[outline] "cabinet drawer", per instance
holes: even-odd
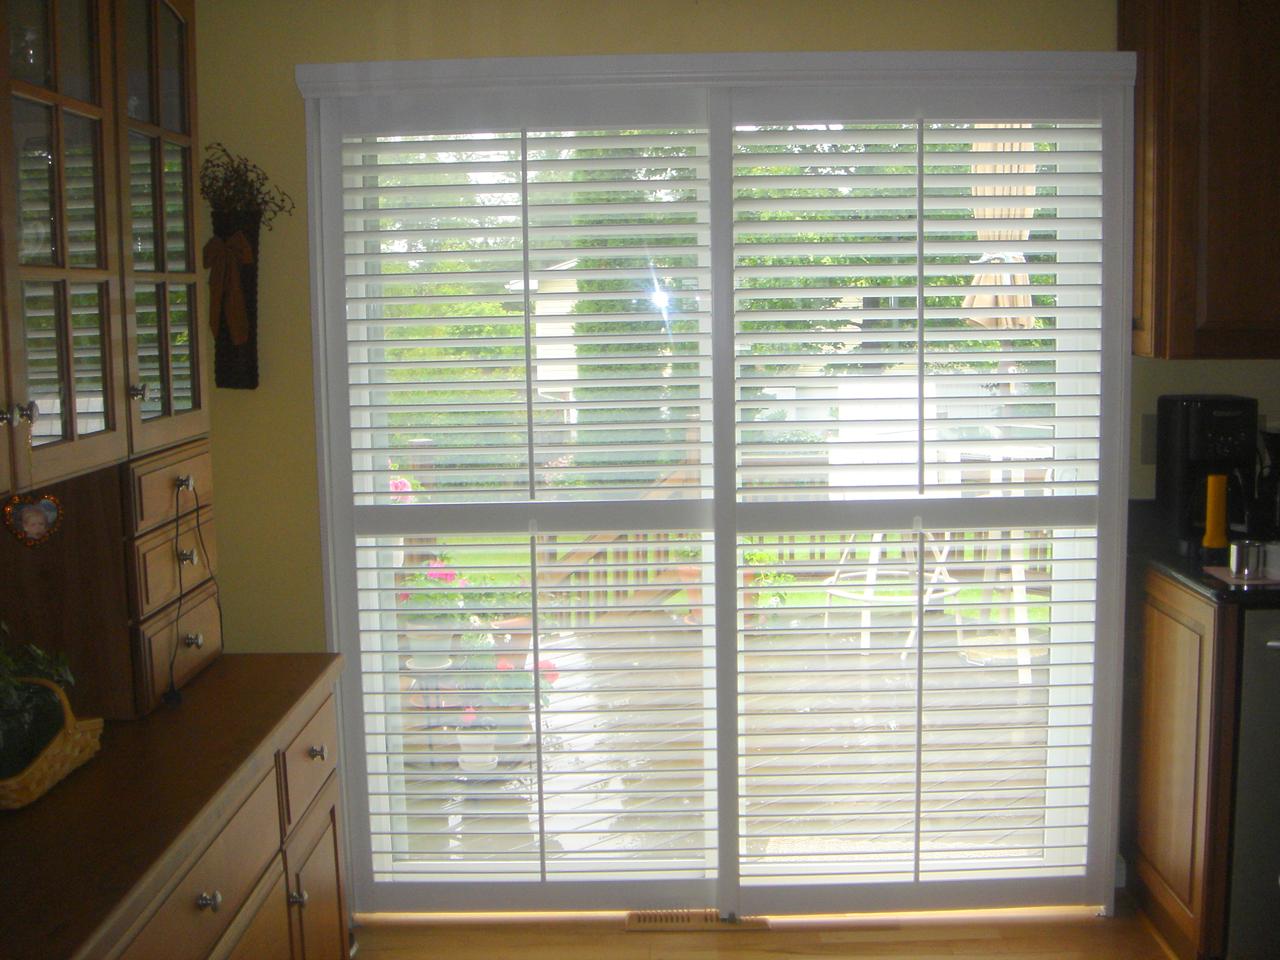
[[[217,553],[211,511],[203,510],[178,521],[176,533],[172,525],[163,527],[137,540],[133,545],[132,579],[134,612],[139,619],[144,618],[178,598],[180,592],[189,590],[207,580],[216,571]]]
[[[267,775],[170,894],[122,956],[122,960],[194,960],[205,957],[242,907],[279,848],[278,805],[275,776]]]
[[[221,625],[214,586],[210,585],[188,596],[180,611],[176,607],[158,614],[139,627],[141,649],[137,707],[141,713],[148,713],[155,708],[170,684],[170,659],[173,665],[172,682],[179,689],[213,661],[222,651]]]
[[[208,507],[213,501],[211,458],[207,441],[200,441],[129,463],[126,468],[128,473],[127,489],[130,516],[126,519],[134,533],[141,533],[196,508],[197,504]],[[178,481],[189,481],[181,486]]]
[[[336,747],[337,733],[334,700],[330,696],[285,751],[282,757],[285,787],[285,807],[288,823],[293,824],[301,817],[336,766]]]

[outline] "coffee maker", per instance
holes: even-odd
[[[1255,496],[1257,425],[1257,400],[1252,398],[1215,394],[1162,395],[1158,400],[1156,484],[1156,508],[1172,531],[1183,554],[1194,555],[1199,548],[1205,525],[1206,478],[1213,473],[1227,476],[1227,515],[1229,529],[1241,535],[1247,533]]]

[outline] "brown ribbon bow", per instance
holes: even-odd
[[[203,265],[210,270],[210,325],[216,339],[224,318],[232,344],[239,346],[247,342],[250,334],[244,294],[241,282],[241,267],[253,263],[254,256],[250,243],[243,232],[238,231],[225,240],[214,235],[203,248]]]

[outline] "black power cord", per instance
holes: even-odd
[[[209,555],[203,533],[203,512],[199,492],[192,481],[175,483],[174,500],[173,550],[177,564],[178,586],[178,598],[174,616],[173,638],[168,665],[169,686],[162,698],[165,703],[175,706],[181,703],[182,697],[176,685],[175,666],[182,639],[179,635],[179,627],[185,596],[183,573],[184,562],[178,554],[180,518],[180,496],[183,489],[189,489],[195,500],[196,533],[200,552],[204,557],[207,566]],[[213,597],[218,616],[219,638],[223,632],[223,612],[220,600],[220,587],[210,566],[209,577],[214,589]]]

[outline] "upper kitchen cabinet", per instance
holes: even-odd
[[[3,87],[9,95],[0,99],[0,191],[0,214],[8,388],[5,399],[13,480],[19,488],[46,482],[125,458],[128,451],[128,419],[125,412],[124,351],[117,220],[114,116],[111,101],[108,0],[11,0],[5,5]]]
[[[1280,357],[1280,237],[1275,225],[1280,218],[1280,131],[1275,121],[1280,95],[1280,6],[1269,0],[1119,0],[1120,47],[1139,52],[1136,106],[1134,353],[1163,358],[1231,358]]]
[[[193,0],[117,0],[115,33],[122,39],[116,52],[121,206],[125,213],[123,271],[128,340],[129,406],[133,449],[138,452],[160,448],[206,432],[208,424],[207,366],[199,356],[193,214],[195,119]]]

